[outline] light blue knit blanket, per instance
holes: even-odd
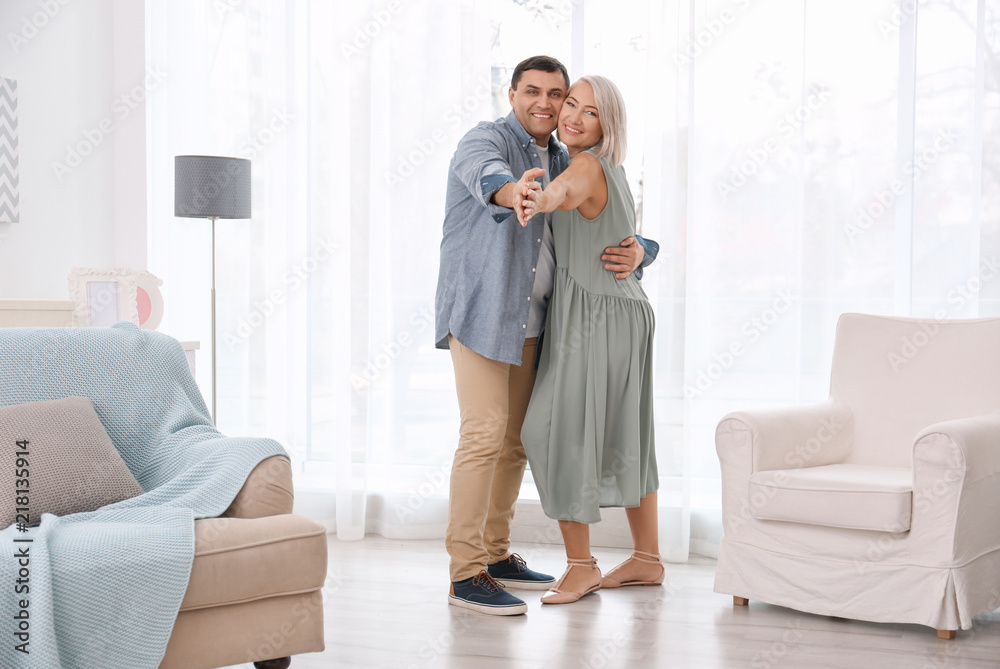
[[[219,516],[231,503],[254,467],[269,456],[286,453],[276,441],[257,438],[226,438],[215,430],[178,341],[161,334],[143,331],[128,322],[109,328],[73,329],[0,329],[0,406],[75,396],[89,397],[114,444],[145,494],[92,512],[60,517],[45,515],[40,526],[20,534],[13,526],[0,532],[0,613],[0,668],[139,669],[159,666],[188,583],[194,552],[194,518]],[[19,599],[29,599],[29,654],[17,651]],[[15,554],[29,546],[29,595],[15,593],[15,584],[22,574]]]

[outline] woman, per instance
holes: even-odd
[[[569,151],[572,164],[543,190],[536,182],[525,188],[519,219],[524,226],[535,213],[553,212],[552,223],[556,262],[553,295],[549,304],[537,379],[522,430],[522,440],[546,514],[558,520],[566,548],[568,567],[560,580],[540,600],[546,604],[569,603],[603,587],[662,584],[664,573],[658,550],[656,490],[658,483],[653,440],[652,351],[654,316],[647,297],[635,276],[617,280],[598,260],[601,249],[635,233],[634,202],[621,164],[626,153],[626,115],[622,97],[616,86],[603,76],[587,76],[571,86],[559,115],[558,135]],[[600,507],[625,507],[634,542],[634,555],[603,578],[590,551],[589,524],[600,520]]]

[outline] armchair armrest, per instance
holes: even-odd
[[[755,508],[767,500],[750,500],[748,484],[751,475],[756,471],[786,469],[831,464],[843,461],[850,451],[853,440],[853,411],[845,404],[829,401],[819,404],[785,408],[736,412],[728,414],[720,422],[716,431],[716,446],[722,473],[722,506],[725,536],[743,542],[749,539],[749,521]]]
[[[292,513],[294,497],[290,462],[285,456],[276,455],[263,460],[252,470],[241,489],[227,510],[223,512],[222,517],[255,518]]]
[[[1000,507],[1000,412],[946,421],[929,426],[917,435],[913,448],[913,516],[911,520],[911,535],[915,556],[924,564],[939,566],[963,564],[989,551],[1000,548],[1000,528],[995,521],[995,513]]]
[[[919,456],[929,462],[941,459],[941,453],[935,453],[934,449],[921,446],[921,441],[926,437],[936,434],[944,435],[950,438],[959,449],[950,453],[953,457],[950,464],[957,467],[963,464],[967,471],[966,482],[971,483],[1000,474],[1000,412],[942,422],[927,427],[918,435],[914,447],[914,460]]]
[[[748,447],[752,465],[751,473],[764,470],[788,469],[839,463],[843,461],[850,452],[853,434],[853,411],[845,404],[829,401],[819,404],[773,409],[732,412],[720,421],[716,434],[717,451],[721,460],[726,457],[723,450]],[[739,445],[741,432],[749,441]]]

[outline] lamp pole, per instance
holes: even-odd
[[[211,294],[212,358],[212,420],[218,428],[217,405],[217,346],[216,323],[216,226],[217,216],[210,217],[212,224],[212,287]]]

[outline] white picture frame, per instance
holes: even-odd
[[[75,302],[74,323],[80,327],[109,327],[119,321],[131,321],[143,329],[156,330],[163,316],[163,299],[159,288],[162,284],[161,280],[147,271],[122,268],[115,269],[73,268],[68,279],[70,297]]]

